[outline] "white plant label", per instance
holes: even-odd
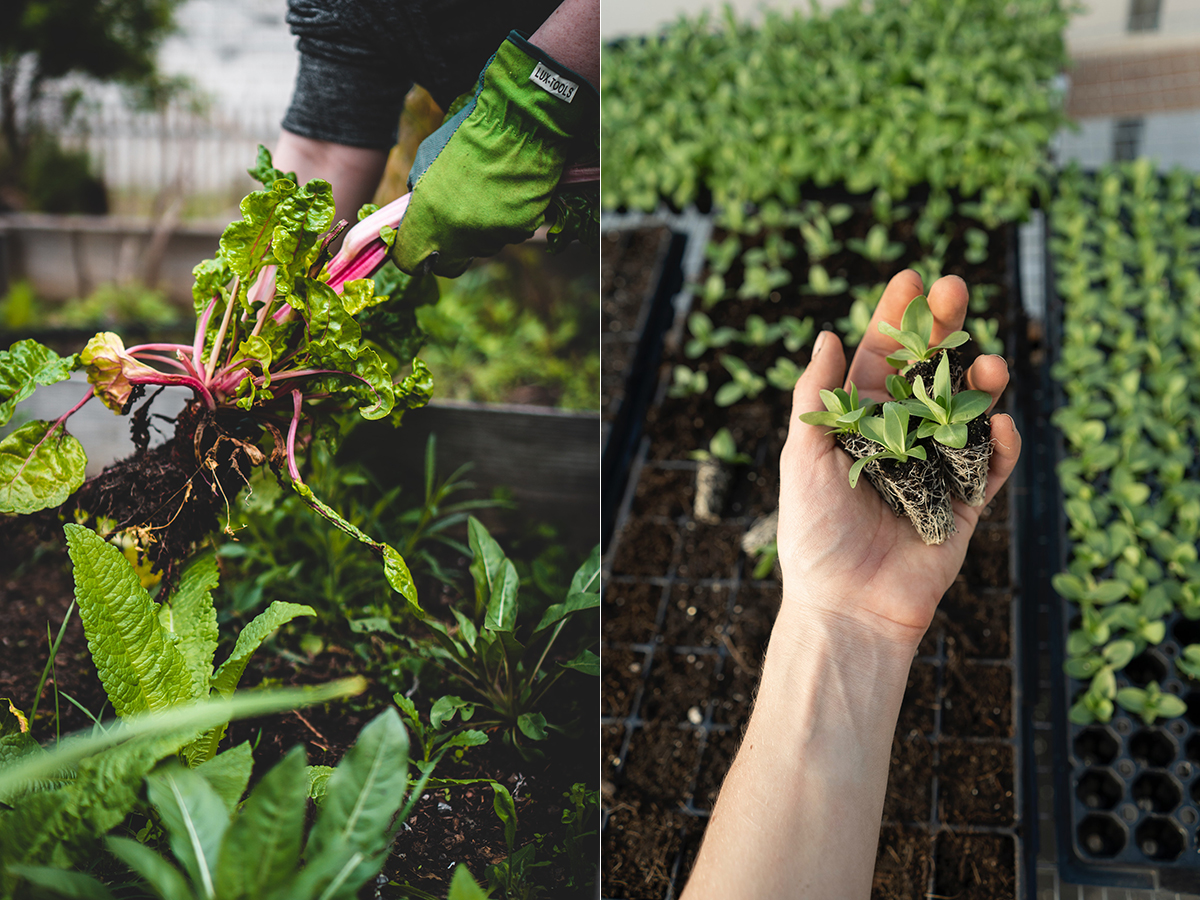
[[[574,82],[564,78],[546,67],[544,63],[539,62],[529,79],[553,95],[569,103],[571,102],[578,88],[578,84]]]

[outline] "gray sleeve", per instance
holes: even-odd
[[[397,26],[387,6],[370,0],[289,0],[288,24],[299,39],[300,65],[290,106],[281,127],[300,136],[358,147],[386,150],[394,145],[405,97],[413,82],[386,40]]]

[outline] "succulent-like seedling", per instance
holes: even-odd
[[[1179,697],[1169,693],[1162,692],[1157,681],[1151,681],[1145,689],[1135,687],[1123,687],[1116,692],[1116,701],[1123,709],[1139,715],[1149,726],[1158,718],[1173,718],[1183,715],[1187,709],[1187,704]]]
[[[1183,648],[1181,654],[1175,661],[1176,668],[1192,679],[1200,681],[1200,644],[1192,644]]]
[[[859,429],[864,436],[883,446],[883,450],[857,460],[852,466],[849,475],[849,481],[852,488],[856,486],[863,468],[871,461],[883,459],[904,463],[912,459],[927,460],[926,448],[917,444],[915,434],[909,432],[910,413],[902,403],[889,402],[884,404],[882,417],[868,417],[860,420]]]
[[[949,357],[943,353],[935,372],[932,395],[927,393],[922,376],[917,376],[912,385],[914,400],[907,405],[912,414],[924,419],[918,428],[916,436],[920,439],[931,437],[940,444],[959,450],[966,445],[968,434],[967,424],[982,415],[991,403],[991,395],[983,391],[971,390],[953,394],[951,387]]]
[[[799,416],[800,420],[808,424],[828,427],[832,429],[831,434],[859,433],[859,422],[874,409],[875,403],[871,401],[861,402],[856,385],[851,382],[848,391],[840,388],[820,391],[820,396],[826,407],[826,412],[816,411],[804,413]]]
[[[913,299],[905,309],[899,330],[885,321],[880,323],[879,328],[882,333],[898,341],[901,345],[901,349],[887,358],[887,362],[904,372],[914,364],[930,360],[940,351],[961,346],[969,339],[968,333],[962,330],[953,332],[935,346],[930,344],[934,320],[925,296],[921,295]]]

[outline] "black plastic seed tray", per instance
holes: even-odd
[[[661,356],[664,335],[673,320],[672,299],[684,284],[681,265],[687,237],[661,227],[634,229],[605,233],[602,309],[602,438],[601,485],[602,544],[606,547],[641,433],[641,426],[658,381],[655,375]],[[639,257],[639,263],[632,266],[648,276],[644,283],[626,283],[621,265],[630,263],[630,257]]]
[[[1055,784],[1054,801],[1060,876],[1068,882],[1110,887],[1195,892],[1200,884],[1200,688],[1174,667],[1182,646],[1200,641],[1200,621],[1189,621],[1177,612],[1167,619],[1167,640],[1136,657],[1116,678],[1118,688],[1158,682],[1162,690],[1183,697],[1188,707],[1184,717],[1148,724],[1118,707],[1110,723],[1081,726],[1068,721],[1068,708],[1089,685],[1065,675],[1066,642],[1078,610],[1054,592],[1050,580],[1069,560],[1068,528],[1056,477],[1039,500],[1047,527],[1057,525],[1035,588],[1049,611]],[[1050,413],[1065,402],[1060,388],[1047,374],[1061,343],[1063,307],[1054,285],[1054,268],[1047,250],[1047,358],[1044,369],[1042,422],[1048,422]],[[1065,456],[1062,436],[1050,425],[1041,437],[1043,464],[1051,467]]]
[[[754,580],[744,552],[732,563],[707,566],[702,544],[724,531],[741,536],[755,521],[754,514],[727,516],[714,526],[695,521],[689,504],[668,504],[662,498],[695,478],[696,462],[657,458],[643,438],[616,517],[612,543],[605,556],[602,696],[603,896],[631,900],[676,900],[693,863],[718,789],[739,742],[748,715],[780,591],[779,582]],[[892,773],[911,771],[912,796],[891,790],[884,814],[880,877],[911,878],[912,897],[966,895],[972,860],[999,860],[999,868],[985,875],[1022,900],[1034,897],[1031,782],[1024,747],[1028,716],[1023,654],[1025,603],[1022,529],[1028,527],[1026,472],[1016,472],[1000,503],[989,509],[976,534],[962,574],[915,658],[909,690],[920,703],[905,703],[893,751]],[[1016,270],[1015,233],[1010,233],[1007,355],[1019,359],[1026,353]],[[653,853],[658,858],[641,888],[621,887],[625,859]],[[969,689],[985,682],[996,683],[995,710],[971,704]],[[1018,403],[1019,371],[1004,402],[1023,428]],[[1002,622],[1009,639],[1002,645],[986,645],[987,629]],[[978,561],[991,552],[1002,575],[983,579]],[[903,872],[886,872],[889,846],[899,851]],[[670,375],[664,372],[657,396],[660,403]],[[774,464],[760,457],[755,468]]]

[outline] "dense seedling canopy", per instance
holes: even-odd
[[[1146,719],[1183,714],[1185,704],[1177,697],[1117,686],[1114,676],[1139,653],[1167,638],[1167,619],[1177,612],[1190,619],[1200,618],[1200,567],[1196,547],[1200,534],[1200,467],[1196,449],[1200,433],[1200,216],[1197,212],[1197,178],[1180,170],[1161,176],[1147,159],[1085,175],[1073,170],[1062,174],[1050,218],[1057,288],[1063,303],[1063,346],[1054,373],[1063,387],[1066,402],[1053,417],[1064,436],[1067,455],[1059,469],[1071,539],[1069,570],[1055,577],[1057,591],[1080,608],[1079,626],[1069,635],[1067,673],[1089,685],[1070,712],[1073,722],[1108,721],[1116,704]],[[1197,653],[1186,647],[1184,660]]]
[[[776,199],[794,207],[804,185],[843,185],[854,193],[884,189],[898,200],[918,184],[979,199],[998,221],[1021,216],[1032,193],[1045,187],[1048,170],[1043,147],[1065,120],[1054,79],[1067,63],[1061,33],[1068,17],[1060,0],[878,0],[805,16],[768,11],[757,26],[739,22],[729,10],[723,18],[680,19],[656,39],[626,42],[605,49],[602,60],[602,205],[653,209],[663,197],[682,207],[706,185],[722,206]]]

